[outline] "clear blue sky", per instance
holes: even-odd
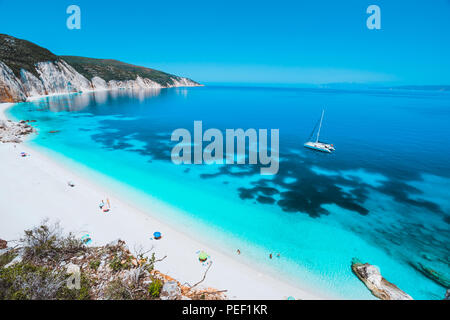
[[[198,0],[92,1],[70,0],[46,1],[0,0],[0,32],[32,41],[60,55],[76,55],[99,58],[112,58],[135,64],[146,66],[189,77],[201,82],[272,83],[286,83],[290,84],[344,82],[409,84],[450,84],[450,0],[385,0],[308,1]],[[68,30],[66,26],[66,9],[72,3],[81,7],[82,30]],[[381,30],[369,30],[366,26],[366,9],[372,3],[381,7]]]

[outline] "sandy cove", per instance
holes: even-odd
[[[232,257],[234,253],[224,253],[207,246],[152,217],[152,210],[173,210],[163,204],[159,203],[144,212],[127,203],[125,199],[120,199],[110,191],[80,176],[24,143],[20,144],[0,143],[0,159],[1,163],[0,176],[0,238],[10,241],[21,237],[24,230],[37,225],[45,218],[49,218],[51,222],[59,221],[66,232],[73,231],[78,237],[88,233],[94,242],[90,245],[103,245],[119,238],[126,241],[131,252],[137,245],[149,250],[153,245],[157,259],[167,255],[166,259],[156,265],[156,269],[184,283],[194,284],[201,279],[206,268],[198,261],[196,252],[203,249],[211,256],[213,263],[202,286],[225,291],[229,299],[285,299],[290,296],[300,299],[319,299],[330,298],[311,290],[294,287],[267,274],[260,273],[239,260],[239,256]],[[111,203],[111,213],[103,213],[99,208],[100,201],[108,197]],[[4,111],[13,104],[0,104],[0,120],[6,119]],[[162,240],[150,240],[154,231],[161,231],[163,236]],[[29,153],[29,157],[20,157],[21,152]],[[68,186],[68,181],[74,181],[75,187]]]

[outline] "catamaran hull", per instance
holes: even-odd
[[[304,146],[305,147],[310,149],[327,153],[332,153],[335,149],[331,145],[327,145],[323,144],[319,145],[314,143],[305,143]]]

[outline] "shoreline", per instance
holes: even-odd
[[[106,244],[119,238],[126,241],[132,252],[134,246],[142,246],[147,250],[154,246],[156,257],[167,255],[166,259],[156,265],[156,269],[182,282],[195,283],[202,278],[205,268],[198,261],[195,253],[199,250],[205,250],[212,257],[213,264],[203,284],[204,287],[212,287],[219,290],[227,290],[226,294],[229,299],[286,299],[289,295],[299,299],[331,299],[327,295],[296,287],[265,273],[261,273],[244,263],[202,243],[157,220],[151,213],[153,208],[147,208],[145,212],[133,207],[106,189],[85,178],[29,145],[23,143],[15,146],[11,144],[0,144],[0,156],[8,170],[0,173],[0,177],[4,183],[0,191],[9,201],[0,203],[0,216],[3,221],[8,221],[8,228],[0,231],[0,236],[8,240],[17,239],[25,229],[30,228],[47,218],[53,222],[59,220],[66,231],[74,231],[78,237],[89,232],[95,245]],[[111,200],[111,213],[104,213],[99,210],[98,203],[107,197]],[[0,104],[0,119],[6,119],[5,111],[15,103]],[[150,239],[154,231],[161,231],[164,238],[158,241]],[[21,150],[30,153],[30,157],[22,158],[18,157]],[[67,185],[67,181],[74,181],[75,187],[71,188]]]
[[[17,103],[24,103],[34,101],[41,99],[46,98],[61,96],[68,96],[72,95],[90,93],[103,92],[118,91],[122,90],[153,91],[165,89],[178,88],[204,87],[206,85],[200,84],[196,85],[185,85],[181,86],[163,87],[151,87],[138,89],[130,88],[121,88],[123,87],[115,88],[100,88],[74,92],[59,92],[50,94],[42,95],[30,96],[26,98],[26,101],[20,101],[12,102],[0,103],[0,109],[2,105],[13,105]],[[2,115],[5,118],[0,118],[0,120],[7,118]],[[2,110],[0,113],[4,114]],[[5,110],[8,108],[4,109]]]

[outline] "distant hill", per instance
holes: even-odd
[[[387,89],[394,89],[413,90],[418,90],[437,91],[450,91],[450,85],[406,85],[402,86],[397,86],[386,88]]]
[[[122,81],[131,80],[135,80],[137,76],[150,79],[164,86],[172,84],[171,79],[179,77],[160,71],[144,67],[128,64],[120,61],[109,59],[98,59],[74,56],[59,56],[68,63],[80,73],[88,79],[91,79],[96,76],[100,77],[106,81],[115,80]]]
[[[373,84],[361,83],[325,83],[327,84],[316,85],[317,87],[326,89],[351,90],[368,90],[372,89],[383,90],[417,90],[438,91],[450,91],[450,85],[407,85],[395,86],[397,85],[391,86],[374,86]]]
[[[24,101],[30,97],[97,90],[128,89],[132,90],[190,86],[200,86],[200,84],[192,80],[149,68],[129,64],[115,60],[107,59],[100,59],[72,56],[59,56],[54,54],[47,49],[25,40],[20,39],[4,34],[0,34],[0,102],[9,102]]]

